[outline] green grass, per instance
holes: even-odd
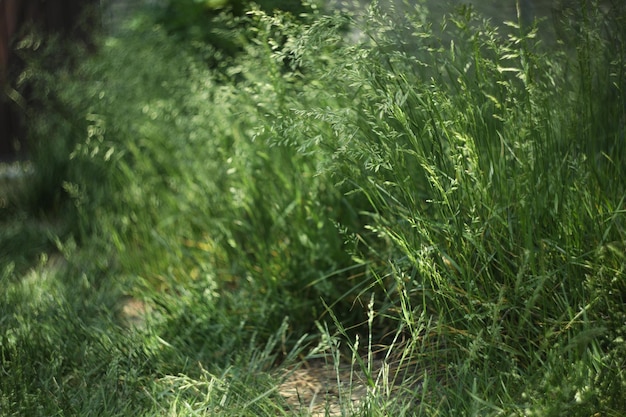
[[[616,5],[608,20],[593,4],[567,33],[568,43],[543,45],[538,31],[522,29],[513,21],[498,29],[462,8],[440,27],[428,25],[428,11],[420,5],[391,20],[374,6],[364,21],[315,13],[297,20],[286,14],[249,13],[230,26],[242,49],[223,66],[212,66],[214,47],[178,39],[146,15],[116,38],[103,39],[99,52],[71,67],[50,71],[42,51],[28,52],[30,66],[22,80],[43,93],[31,132],[36,143],[29,194],[2,207],[7,216],[0,237],[1,319],[0,415],[294,415],[279,393],[280,369],[320,356],[337,365],[346,362],[366,373],[368,397],[356,408],[347,397],[339,401],[344,415],[457,415],[616,416],[624,414],[626,379],[624,361],[626,240],[624,167],[625,11]],[[130,297],[143,302],[147,312],[140,326],[128,326],[122,303]],[[345,42],[345,27],[358,24],[364,35],[361,43]],[[373,364],[383,360],[399,370],[396,376],[375,372]]]

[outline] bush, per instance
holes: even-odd
[[[166,29],[169,34],[175,36],[179,41],[193,45],[201,45],[206,59],[211,66],[219,66],[230,65],[230,58],[244,50],[246,41],[249,41],[247,27],[248,21],[245,17],[246,13],[255,8],[269,14],[279,11],[286,12],[305,21],[309,18],[311,13],[316,11],[317,6],[312,3],[288,0],[265,0],[254,2],[242,0],[169,0],[157,13],[157,19]]]

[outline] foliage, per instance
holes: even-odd
[[[248,37],[247,25],[248,20],[244,18],[245,14],[251,10],[256,8],[270,14],[279,11],[298,17],[305,21],[310,13],[314,13],[318,7],[315,3],[297,0],[263,0],[254,2],[243,0],[170,0],[157,11],[157,19],[165,27],[169,34],[177,37],[179,41],[198,46],[200,44],[205,51],[204,55],[207,59],[210,65],[218,66],[230,63],[229,59],[243,50]]]
[[[311,15],[309,22],[256,9],[241,18],[240,52],[222,66],[206,66],[213,49],[186,44],[146,17],[121,37],[106,39],[99,54],[75,68],[51,74],[34,64],[31,76],[46,86],[43,113],[32,131],[41,138],[34,179],[55,173],[57,203],[75,224],[73,237],[49,235],[68,265],[60,273],[48,274],[44,257],[29,275],[16,270],[12,257],[2,260],[3,297],[2,370],[0,406],[24,414],[66,413],[208,415],[279,415],[288,413],[275,391],[279,380],[269,370],[277,364],[292,365],[299,356],[327,354],[339,362],[343,356],[370,373],[367,402],[356,412],[365,415],[620,415],[624,413],[625,184],[623,179],[625,86],[623,7],[615,4],[608,21],[599,6],[589,7],[560,50],[543,49],[540,33],[512,22],[499,29],[464,7],[437,28],[428,25],[422,4],[405,11],[400,22],[373,4],[363,22],[336,15]],[[123,293],[146,304],[144,328],[124,328],[117,313]],[[374,358],[397,364],[399,380],[370,375]],[[364,32],[358,43],[345,37],[343,30],[348,22]],[[49,363],[41,373],[34,373],[33,363]],[[98,407],[99,398],[115,399]]]

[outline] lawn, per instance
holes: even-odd
[[[144,11],[112,36],[102,36],[96,53],[51,42],[22,44],[20,52],[28,64],[18,87],[36,92],[28,116],[32,148],[29,164],[0,168],[0,415],[204,416],[350,415],[361,416],[619,416],[626,414],[626,165],[626,8],[617,2],[609,8],[587,1],[558,28],[561,41],[542,42],[541,29],[512,22],[496,25],[465,7],[435,21],[421,2],[398,13],[375,4],[359,18],[310,6],[292,12],[207,10],[208,27],[174,0],[170,7],[181,6],[175,20],[154,9]],[[50,58],[60,50],[73,57],[64,64]]]

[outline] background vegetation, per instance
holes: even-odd
[[[342,401],[343,415],[456,415],[619,416],[625,413],[625,212],[625,9],[617,2],[609,10],[586,1],[582,17],[565,26],[567,42],[544,48],[540,32],[511,21],[499,28],[462,7],[436,27],[421,4],[392,18],[374,4],[363,21],[308,5],[296,14],[255,7],[242,14],[212,3],[172,2],[169,7],[203,7],[224,25],[219,32],[232,46],[217,45],[201,32],[180,33],[194,25],[164,20],[163,14],[145,12],[116,37],[103,38],[98,53],[64,69],[47,71],[47,51],[23,48],[31,63],[22,80],[41,94],[31,128],[33,169],[21,196],[3,204],[0,321],[0,412],[4,415],[293,415],[277,391],[280,378],[274,370],[320,355],[370,372],[367,400],[358,407]],[[395,372],[372,373],[374,360],[389,363]],[[345,30],[356,27],[362,34],[356,42]]]

